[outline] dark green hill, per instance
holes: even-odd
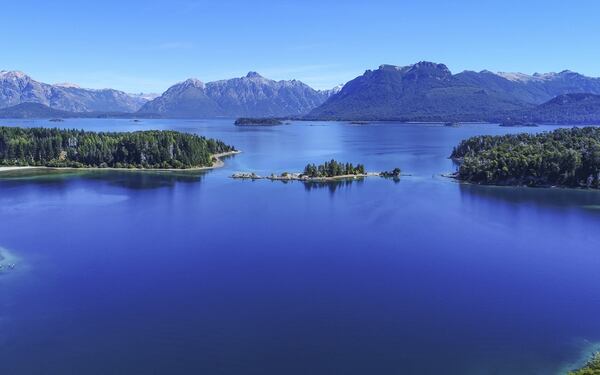
[[[505,113],[497,116],[492,116],[491,121],[505,122],[506,121],[514,121],[524,123],[573,124],[600,124],[600,95],[589,94],[584,93],[561,95],[547,102],[533,108],[526,110]]]
[[[38,103],[26,102],[8,108],[0,109],[0,118],[61,118],[74,117],[75,113],[50,108],[48,106]]]

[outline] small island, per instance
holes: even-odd
[[[239,118],[235,120],[234,124],[240,126],[268,126],[281,125],[284,123],[280,119],[274,118],[250,118],[242,117],[244,118]]]
[[[534,123],[515,120],[506,120],[500,123],[501,128],[502,127],[538,127],[538,125]]]
[[[549,187],[555,186],[562,187],[600,188],[600,128],[592,127],[561,129],[537,134],[517,134],[498,136],[476,136],[463,141],[452,151],[451,158],[460,163],[454,177],[462,181],[480,184]]]
[[[170,131],[102,132],[94,132],[79,130],[67,130],[43,128],[0,127],[0,166],[2,170],[21,167],[78,168],[107,168],[164,169],[203,169],[216,167],[222,164],[219,158],[237,153],[234,147],[227,145],[221,141],[207,138],[192,134]]]
[[[242,172],[234,173],[231,177],[235,179],[250,179],[252,180],[263,179],[285,181],[298,180],[307,182],[314,181],[325,182],[323,181],[346,180],[375,176],[384,177],[399,178],[401,171],[399,167],[387,172],[367,172],[362,164],[353,165],[352,163],[342,163],[333,159],[320,165],[311,164],[307,164],[303,172],[289,173],[291,172],[284,172],[278,175],[273,173],[268,176],[260,176],[253,172]]]
[[[580,369],[568,372],[568,375],[600,375],[600,353],[595,353],[593,357]]]

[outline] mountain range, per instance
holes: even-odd
[[[28,102],[43,104],[53,109],[71,112],[135,112],[147,101],[143,96],[127,94],[121,91],[110,89],[84,89],[72,84],[48,84],[36,81],[24,73],[16,71],[0,71],[0,108],[5,108]]]
[[[298,116],[304,115],[324,102],[330,96],[336,93],[337,89],[318,91],[297,80],[279,81],[268,79],[255,72],[250,72],[243,77],[205,83],[196,79],[190,79],[174,85],[159,97],[144,104],[139,113],[153,113],[162,115],[166,117],[213,117],[217,116],[232,117],[275,117]]]
[[[343,85],[327,90],[316,90],[297,80],[277,81],[266,78],[253,71],[242,77],[205,83],[197,79],[191,78],[170,87],[162,95],[148,94],[131,94],[111,89],[96,90],[84,89],[72,84],[47,84],[36,81],[24,73],[12,71],[0,71],[0,117],[33,117],[54,114],[58,117],[79,117],[102,116],[192,118],[227,117],[284,117],[302,119],[335,120],[457,121],[502,121],[506,119],[515,119],[562,122],[567,123],[575,120],[600,122],[600,113],[595,106],[600,104],[595,96],[600,94],[600,78],[589,77],[567,70],[557,73],[532,74],[479,71],[465,71],[454,74],[443,64],[424,61],[407,66],[381,65],[378,69],[370,70]],[[40,106],[28,105],[34,102]]]
[[[600,94],[600,79],[587,77],[570,71],[555,73],[527,75],[519,73],[493,73],[486,70],[479,72],[470,71],[454,74],[444,65],[430,62],[420,62],[409,66],[381,65],[377,70],[368,70],[362,75],[346,83],[340,92],[332,96],[324,103],[310,112],[306,118],[337,120],[431,120],[443,118],[458,118],[484,120],[495,114],[502,112],[527,110],[560,95],[575,93]]]

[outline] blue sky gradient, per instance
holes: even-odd
[[[173,83],[192,77],[207,81],[241,76],[252,70],[272,79],[299,79],[316,88],[331,88],[383,63],[405,65],[424,60],[446,63],[453,72],[465,70],[519,71],[525,73],[573,70],[591,76],[600,76],[600,1],[511,1],[335,1],[323,0],[285,1],[195,1],[191,0],[149,1],[108,0],[93,2],[57,0],[45,2],[23,0],[2,2],[2,47],[0,55],[0,70],[22,70],[38,80],[51,83],[68,81],[90,88],[112,87],[130,92],[162,92]]]

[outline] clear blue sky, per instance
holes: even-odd
[[[173,83],[192,77],[207,81],[244,75],[251,69],[273,79],[299,79],[316,88],[328,88],[347,81],[383,63],[406,65],[422,60],[443,62],[454,72],[465,70],[519,71],[526,73],[556,71],[569,69],[593,76],[600,76],[600,1],[593,0],[448,1],[353,1],[305,0],[285,1],[205,1],[187,0],[153,1],[108,0],[88,2],[59,0],[47,1],[15,0],[2,3],[0,70],[22,70],[38,80],[51,83],[66,81],[93,88],[111,87],[131,92],[162,92]]]

